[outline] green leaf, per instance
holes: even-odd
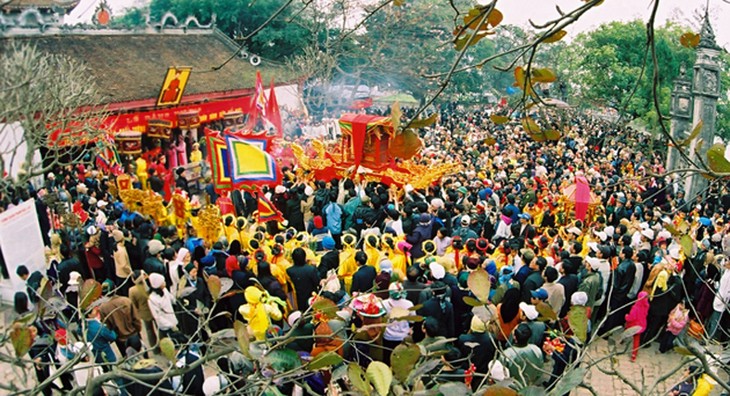
[[[326,298],[317,298],[312,305],[313,310],[322,314],[328,319],[333,319],[337,318],[337,312],[338,308],[336,304],[332,301]]]
[[[216,275],[208,275],[206,281],[207,285],[210,293],[214,301],[216,301],[220,298],[221,292],[221,279]]]
[[[551,69],[547,68],[541,68],[537,69],[532,69],[532,80],[536,82],[543,83],[550,83],[556,81],[557,77]]]
[[[442,363],[440,359],[431,359],[433,360],[428,360],[416,366],[414,370],[408,375],[406,382],[410,383],[411,382],[419,380],[424,375],[430,372],[441,365]]]
[[[691,236],[687,235],[683,235],[680,240],[680,244],[683,250],[686,257],[688,257],[692,255],[692,253],[694,245],[694,241]]]
[[[587,336],[588,318],[586,308],[585,306],[571,306],[571,307],[568,313],[568,320],[570,327],[577,338],[585,343]]]
[[[469,395],[470,391],[463,382],[446,382],[448,383],[441,384],[438,388],[439,392],[444,396],[462,396]]]
[[[531,117],[528,116],[522,119],[522,124],[523,128],[527,133],[532,134],[537,134],[541,132],[541,128],[539,126]]]
[[[517,391],[508,387],[501,385],[490,385],[483,394],[483,396],[518,396]]]
[[[724,173],[730,173],[730,163],[724,156],[726,147],[722,144],[718,143],[713,145],[707,152],[708,164],[710,169],[715,172]]]
[[[632,337],[637,334],[642,330],[641,326],[633,326],[623,331],[620,337],[622,339],[627,339]]]
[[[542,42],[545,43],[553,43],[559,41],[564,37],[566,36],[567,32],[564,30],[560,30],[549,36],[545,38]]]
[[[407,315],[399,318],[399,320],[411,322],[416,322],[416,323],[424,321],[426,319],[422,316],[418,315]]]
[[[235,335],[242,354],[250,359],[251,359],[250,351],[249,336],[248,330],[246,324],[236,319],[233,326]]]
[[[402,113],[401,111],[399,102],[396,100],[393,104],[391,110],[391,121],[393,128],[394,131],[398,132],[400,128],[400,124]]]
[[[478,268],[478,269],[470,273],[467,279],[467,284],[470,291],[476,296],[478,300],[484,302],[488,301],[490,289],[491,284],[490,283],[489,275],[483,268]]]
[[[672,349],[674,349],[674,351],[681,355],[686,356],[694,356],[694,354],[687,348],[683,346],[676,346]]]
[[[482,302],[472,297],[468,296],[464,296],[463,298],[463,302],[468,305],[472,307],[476,307],[485,305],[486,303],[487,302]]]
[[[408,346],[401,344],[394,349],[391,355],[391,368],[396,379],[402,383],[406,381],[410,372],[415,366],[421,356],[420,349],[418,346],[413,344]]]
[[[438,113],[435,113],[430,116],[424,119],[420,119],[414,120],[410,123],[410,128],[420,128],[427,127],[433,124],[437,121],[438,117]]]
[[[677,142],[678,146],[683,147],[687,145],[698,136],[701,131],[703,127],[703,122],[704,121],[700,120],[699,121],[690,134],[687,138]]]
[[[348,376],[350,381],[355,389],[368,396],[370,395],[371,388],[368,379],[362,369],[358,364],[354,363],[350,363],[348,366]]]
[[[264,358],[265,364],[269,366],[279,373],[293,370],[301,365],[301,360],[296,351],[289,349],[277,349],[267,354]]]
[[[13,347],[15,351],[16,357],[20,358],[24,356],[30,349],[33,342],[29,328],[18,323],[14,323],[11,331],[10,336]]]
[[[547,140],[553,141],[557,141],[561,138],[561,134],[559,131],[552,129],[548,129],[544,131],[544,134]]]
[[[100,298],[102,294],[102,289],[100,283],[93,279],[87,279],[82,285],[79,293],[80,299],[80,309],[83,311],[87,310],[91,304]]]
[[[520,389],[520,393],[519,391],[520,396],[544,396],[547,394],[545,389],[534,385],[532,385],[527,387]]]
[[[165,356],[169,361],[174,362],[178,359],[176,359],[177,356],[174,344],[172,340],[168,337],[164,337],[166,338],[161,339],[159,345],[160,350],[163,356]]]
[[[553,310],[551,306],[543,301],[540,301],[535,307],[539,314],[539,319],[542,321],[550,321],[557,320],[557,315]]]
[[[330,351],[320,354],[311,361],[307,366],[307,370],[315,371],[323,368],[338,365],[344,360],[338,353]]]
[[[562,375],[552,391],[555,395],[561,395],[569,393],[574,389],[575,389],[582,383],[584,378],[588,371],[587,367],[579,367],[571,370],[568,370]]]
[[[509,122],[509,117],[500,115],[491,115],[490,118],[490,120],[494,123],[498,125],[504,124],[508,122]]]
[[[370,382],[374,387],[378,394],[382,396],[387,396],[392,382],[393,376],[390,368],[385,363],[378,361],[373,361],[367,366],[366,375]]]

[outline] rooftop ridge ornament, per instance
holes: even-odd
[[[105,27],[109,25],[111,14],[111,9],[107,3],[106,0],[102,0],[98,5],[92,18],[92,22],[96,25],[101,27]]]
[[[709,0],[708,2],[703,19],[702,25],[700,33],[700,41],[698,46],[703,48],[716,49],[720,49],[716,42],[715,34],[710,22],[709,13]]]
[[[204,25],[200,23],[196,16],[188,15],[185,20],[181,22],[176,15],[169,11],[167,11],[161,18],[159,23],[152,24],[149,19],[149,15],[148,13],[147,25],[152,26],[160,31],[167,29],[181,29],[186,30],[191,29],[211,29],[215,27],[217,16],[215,13],[211,15],[211,19],[210,23]]]

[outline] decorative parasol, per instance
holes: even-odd
[[[565,196],[566,210],[572,205],[575,209],[575,218],[584,222],[589,211],[593,211],[596,207],[600,206],[601,202],[599,198],[594,194],[591,191],[587,181],[583,175],[576,175],[574,184],[569,185],[563,189],[563,195]]]

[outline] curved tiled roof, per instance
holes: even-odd
[[[256,68],[249,61],[235,57],[218,71],[211,71],[212,67],[223,64],[237,49],[236,44],[217,29],[193,30],[175,29],[161,33],[108,30],[90,30],[81,32],[48,31],[43,34],[0,36],[0,52],[4,51],[14,42],[26,42],[47,53],[65,55],[85,63],[91,70],[90,79],[95,81],[110,103],[157,98],[165,74],[169,66],[192,66],[193,70],[184,95],[232,91],[255,87],[255,71],[260,70],[266,86],[272,77],[277,84],[293,80],[283,69],[265,60]]]

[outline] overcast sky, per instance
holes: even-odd
[[[594,29],[601,24],[615,20],[627,21],[639,18],[646,20],[651,12],[652,0],[606,0],[603,4],[586,13],[582,18],[568,29],[571,35]],[[582,0],[498,0],[498,7],[504,14],[504,23],[527,26],[530,18],[537,24],[559,16],[554,6],[558,5],[566,12],[573,9],[582,4]],[[703,13],[707,0],[660,0],[658,19],[660,24],[668,20],[673,20],[692,27],[699,33],[699,23],[696,18],[697,13]],[[718,44],[726,49],[730,48],[730,23],[720,23],[724,21],[730,21],[730,4],[725,3],[721,0],[710,0],[710,11],[711,19],[717,38]],[[72,23],[90,20],[99,0],[81,0],[80,4],[76,7],[66,21]],[[146,0],[107,0],[114,14],[122,13],[125,8],[143,5]]]

